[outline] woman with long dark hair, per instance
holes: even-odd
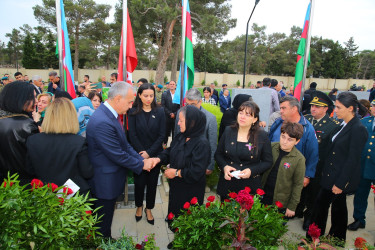
[[[361,172],[360,163],[361,154],[367,140],[368,132],[356,115],[357,108],[361,110],[365,108],[358,102],[356,95],[350,92],[342,92],[337,97],[335,105],[335,111],[337,118],[343,120],[339,131],[333,135],[326,158],[321,179],[321,189],[316,199],[313,211],[312,220],[321,230],[322,235],[324,234],[330,205],[332,204],[331,213],[331,228],[328,234],[345,241],[347,228],[348,214],[346,200],[346,195],[355,192],[359,185]]]
[[[202,103],[210,103],[208,104],[216,105],[216,103],[215,99],[211,97],[211,88],[209,87],[204,87],[203,90],[204,97],[202,99]]]
[[[28,137],[39,132],[38,128],[35,122],[30,118],[30,114],[35,110],[36,102],[36,93],[33,85],[22,81],[17,81],[6,85],[0,93],[0,181],[8,177],[8,170],[11,175],[15,173],[19,173],[19,179],[22,185],[31,182],[32,176],[26,172],[25,167],[26,151],[26,142]]]
[[[272,153],[271,144],[265,131],[260,128],[259,123],[259,108],[256,103],[250,101],[246,101],[239,107],[238,111],[237,120],[235,124],[226,128],[219,142],[217,150],[215,154],[215,159],[221,172],[217,189],[217,193],[220,195],[222,200],[227,198],[229,192],[237,192],[245,188],[246,186],[251,188],[251,192],[255,193],[257,188],[261,188],[261,174],[272,166]],[[232,172],[239,170],[239,174],[233,175]]]
[[[145,159],[156,156],[163,150],[162,143],[165,136],[165,118],[164,109],[156,104],[154,86],[148,83],[143,83],[138,89],[136,98],[133,107],[129,112],[129,131],[128,131],[130,143],[136,151]],[[158,178],[160,171],[160,165],[156,165],[150,172],[146,171],[142,171],[141,175],[134,174],[135,190],[135,203],[137,207],[135,217],[136,221],[139,221],[142,217],[143,202],[145,189],[147,186],[146,197],[146,206],[145,211],[148,223],[154,225],[154,218],[151,212],[155,205],[156,189]]]

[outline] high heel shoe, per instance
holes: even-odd
[[[135,215],[135,218],[136,222],[140,221],[142,218],[142,213],[141,216],[139,216]]]
[[[146,211],[146,207],[144,210],[146,217],[148,223],[152,225],[154,225],[154,219],[150,220],[149,221]]]

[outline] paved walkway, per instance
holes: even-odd
[[[119,204],[117,209],[115,211],[112,227],[112,236],[115,238],[119,238],[124,227],[127,234],[134,237],[134,239],[140,242],[144,239],[144,236],[153,233],[155,234],[155,238],[157,245],[161,249],[167,249],[167,244],[172,241],[174,236],[172,232],[168,229],[167,224],[164,220],[167,215],[168,203],[168,185],[164,184],[158,186],[155,207],[152,211],[155,221],[155,225],[151,225],[147,223],[145,214],[143,212],[143,217],[141,221],[137,222],[135,220],[135,207],[134,202],[131,202],[126,206]],[[346,249],[354,248],[354,239],[359,236],[365,238],[370,244],[374,244],[375,234],[375,228],[374,195],[372,192],[369,197],[369,206],[367,210],[367,224],[365,229],[360,229],[355,232],[348,231]],[[305,233],[302,229],[303,219],[294,219],[288,222],[288,227],[289,231],[285,237],[298,238],[296,235],[304,235]],[[347,199],[349,215],[349,224],[353,221],[352,215],[353,211],[353,196],[349,196]],[[206,198],[211,195],[215,195],[215,193],[211,192],[206,194]],[[328,222],[327,228],[330,228],[330,219]]]

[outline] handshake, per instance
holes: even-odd
[[[149,159],[144,159],[143,161],[144,163],[143,170],[150,172],[157,164],[161,162],[160,158],[147,158]]]

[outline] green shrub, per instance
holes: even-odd
[[[204,80],[201,82],[201,86],[205,86],[205,82],[207,81]]]
[[[252,83],[253,82],[249,81],[247,86],[250,87]]]
[[[168,82],[168,78],[165,74],[164,79],[164,83],[167,83]],[[152,82],[153,82],[153,81],[152,80]]]
[[[217,249],[228,248],[232,243],[234,238],[238,239],[238,235],[239,230],[235,229],[240,225],[239,220],[240,218],[244,219],[243,228],[250,224],[252,225],[245,230],[245,236],[249,239],[246,243],[258,249],[267,249],[279,245],[279,239],[287,230],[282,214],[278,213],[277,206],[264,206],[260,201],[261,198],[258,194],[253,197],[253,203],[252,207],[248,212],[248,216],[243,216],[246,212],[234,198],[226,201],[223,203],[217,200],[213,201],[214,196],[208,197],[209,202],[202,205],[194,205],[192,200],[189,208],[184,210],[182,214],[172,222],[172,227],[176,229],[174,240],[174,249]]]
[[[241,85],[240,80],[237,80],[236,85],[239,86]]]
[[[215,87],[216,86],[218,86],[218,83],[216,79],[214,82]]]
[[[54,193],[47,183],[31,189],[29,185],[19,186],[18,175],[13,175],[3,182],[0,187],[0,249],[13,248],[30,249],[32,245],[36,249],[61,248],[78,248],[89,243],[91,238],[96,239],[95,225],[98,219],[95,214],[96,210],[92,211],[91,207],[93,199],[88,198],[88,194],[84,196],[78,193],[68,200],[66,194],[60,193],[61,197],[58,197],[56,192],[64,187],[56,187]]]

